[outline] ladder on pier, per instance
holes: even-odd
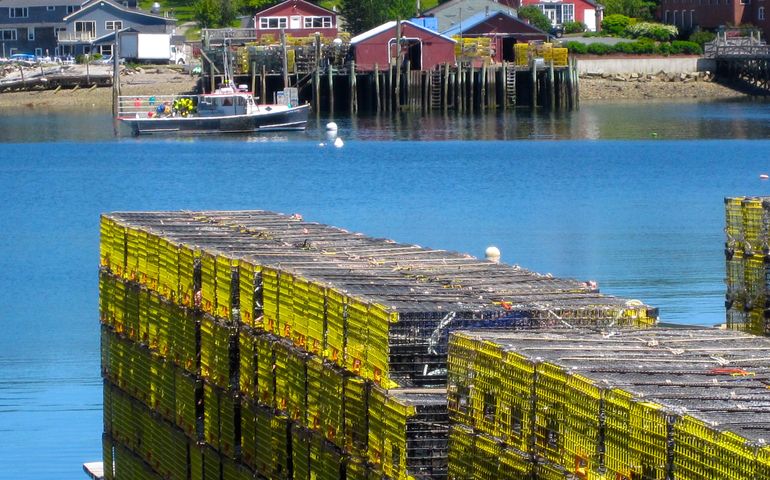
[[[442,105],[442,70],[438,68],[430,71],[430,110],[439,110]]]
[[[505,99],[504,99],[506,107],[516,105],[516,70],[514,64],[507,64],[506,67],[505,90]]]

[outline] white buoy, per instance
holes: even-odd
[[[760,174],[759,177],[760,179],[765,180],[769,179],[770,177],[768,174]]]
[[[485,255],[486,259],[491,261],[495,263],[499,263],[501,255],[500,250],[495,246],[489,246],[485,251]]]
[[[330,122],[326,124],[326,130],[328,131],[332,131],[336,132],[338,129],[338,127],[336,123],[334,122]]]
[[[344,143],[342,139],[338,137],[337,137],[334,142],[334,146],[338,148],[339,148],[343,147]]]
[[[317,146],[321,147],[325,147],[326,144],[323,142],[322,142]]]

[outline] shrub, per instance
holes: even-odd
[[[671,54],[687,54],[696,55],[702,53],[702,48],[698,43],[689,41],[673,41],[671,44]]]
[[[635,42],[619,42],[613,46],[613,51],[619,53],[632,54],[636,53]]]
[[[588,46],[582,42],[570,41],[564,44],[565,48],[567,48],[570,53],[579,54],[584,54],[588,53]]]
[[[592,43],[587,46],[587,53],[597,55],[604,55],[613,52],[613,47],[609,45],[601,43]]]
[[[605,16],[602,22],[602,29],[604,32],[614,36],[619,36],[623,35],[628,26],[632,24],[632,19],[624,15],[616,14]]]
[[[705,31],[699,31],[691,34],[688,41],[696,43],[702,47],[708,42],[713,41],[716,36],[714,33]]]
[[[647,38],[659,41],[669,41],[679,35],[676,26],[657,23],[643,22],[627,26],[626,33],[632,38]]]
[[[656,53],[667,56],[671,54],[672,52],[671,44],[669,43],[662,43],[657,46],[657,51]]]
[[[657,46],[655,42],[649,39],[641,39],[633,43],[634,47],[634,53],[639,54],[652,54],[656,52]]]
[[[547,16],[543,13],[541,9],[534,5],[530,5],[519,8],[517,13],[520,18],[528,20],[530,24],[534,25],[537,28],[545,32],[549,32],[552,27],[551,23]]]
[[[563,25],[564,29],[564,33],[568,34],[573,33],[580,33],[585,32],[586,28],[585,24],[581,22],[565,22]]]

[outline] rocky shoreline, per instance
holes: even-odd
[[[713,76],[707,72],[671,75],[662,72],[656,75],[642,74],[586,74],[581,76],[579,85],[581,102],[602,102],[635,101],[652,99],[698,101],[713,99],[739,98],[745,95],[713,81]],[[13,108],[44,110],[88,109],[109,111],[112,103],[112,88],[96,88],[94,89],[62,90],[56,92],[52,90],[0,93],[0,109]],[[198,78],[173,69],[164,67],[151,68],[121,72],[121,95],[165,95],[192,91]]]

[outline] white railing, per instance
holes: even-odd
[[[57,34],[57,38],[59,42],[89,42],[97,37],[95,35],[93,32],[76,32],[59,31]]]
[[[238,29],[202,29],[201,34],[201,39],[208,39],[208,41],[220,42],[226,39],[231,40],[237,40],[254,41],[256,38],[256,29],[252,28],[242,28]]]
[[[157,95],[153,96],[118,96],[118,117],[151,117],[159,114],[158,109],[162,107],[159,113],[163,114],[167,105],[170,113],[173,108],[174,102],[177,98],[184,97],[189,97],[189,95]]]

